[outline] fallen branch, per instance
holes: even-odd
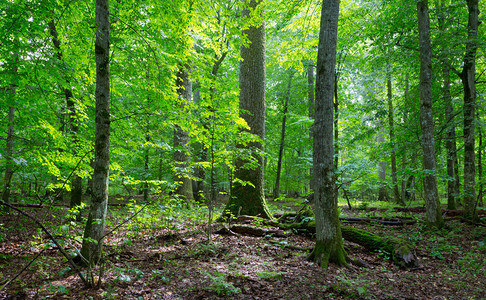
[[[387,225],[395,226],[412,225],[416,223],[416,220],[412,219],[396,218],[384,219],[360,217],[339,217],[340,221],[345,221],[349,223],[377,223]]]
[[[1,291],[13,281],[17,278],[33,263],[46,249],[47,248],[44,248],[38,253],[36,255],[29,263],[24,266],[24,268],[17,273],[14,277],[9,280],[4,284],[0,287],[0,291]]]
[[[3,205],[13,209],[14,210],[18,212],[32,220],[45,232],[53,243],[57,246],[59,250],[76,272],[79,277],[85,286],[88,286],[87,282],[85,278],[82,274],[78,267],[69,255],[54,237],[44,225],[34,217],[28,214],[22,210],[7,203],[1,200],[0,201],[0,205]]]

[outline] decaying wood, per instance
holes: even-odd
[[[416,220],[407,218],[378,218],[356,217],[339,217],[340,220],[343,221],[350,223],[377,223],[385,225],[398,226],[408,225],[412,225],[416,223]]]
[[[255,236],[260,237],[270,235],[276,237],[286,237],[289,235],[280,229],[268,229],[250,225],[240,224],[230,225],[229,228],[224,227],[216,231],[215,233],[220,234],[231,234],[235,233],[237,234]]]
[[[406,212],[421,213],[425,213],[425,207],[394,207],[394,210],[398,212]],[[442,209],[442,215],[446,217],[464,216],[464,210],[456,210]],[[481,210],[477,210],[477,214],[480,215],[486,215],[486,210],[482,209]]]
[[[11,203],[9,204],[15,207],[21,207],[38,208],[42,208],[49,207],[49,205],[42,204],[24,203]]]

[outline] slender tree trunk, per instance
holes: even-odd
[[[392,86],[391,75],[389,72],[387,80],[387,89],[388,111],[389,135],[391,144],[391,162],[392,172],[391,172],[393,188],[394,202],[402,205],[406,205],[401,197],[398,185],[397,174],[396,151],[394,131],[394,113],[393,104],[392,99],[393,101]]]
[[[10,198],[11,184],[11,180],[14,173],[12,167],[13,157],[12,159],[13,152],[14,130],[15,111],[15,107],[10,106],[8,116],[8,128],[6,144],[6,167],[4,179],[4,190],[2,196],[2,200],[8,204]],[[15,97],[15,87],[11,94]]]
[[[185,199],[186,203],[190,205],[194,200],[193,195],[192,183],[188,176],[190,157],[190,141],[189,132],[182,129],[179,125],[175,125],[173,145],[174,145],[174,158],[176,173],[174,177],[174,181],[179,183],[175,193],[182,196]],[[181,66],[177,74],[177,89],[179,96],[180,104],[180,108],[183,109],[186,103],[190,102],[192,98],[192,83],[189,77],[189,65]]]
[[[337,172],[339,161],[339,126],[338,128],[339,120],[339,107],[338,86],[338,80],[339,78],[337,70],[335,73],[334,88],[334,100],[333,104],[334,114],[334,123],[333,121],[334,129],[334,168]],[[338,193],[339,191],[336,192],[336,197],[338,197]]]
[[[446,133],[447,139],[446,138],[447,161],[447,170],[448,178],[447,182],[448,192],[448,209],[453,210],[457,208],[456,203],[456,198],[458,194],[455,174],[455,158],[457,159],[456,153],[456,149],[454,117],[454,113],[450,91],[450,84],[449,67],[445,66],[443,68],[443,75],[444,79],[443,88],[443,93],[445,109],[445,114],[447,125]]]
[[[77,112],[75,107],[74,96],[71,90],[67,88],[64,88],[63,91],[66,101],[66,106],[68,110],[69,120],[69,127],[73,148],[73,153],[75,157],[77,154],[77,148],[79,147],[78,132],[79,128],[77,124],[76,116]],[[71,191],[70,208],[74,207],[81,204],[82,196],[82,179],[75,170],[72,176]],[[58,33],[53,18],[48,24],[50,31],[52,41],[55,48],[57,52],[56,56],[60,63],[62,63],[62,53],[61,44],[58,37]]]
[[[212,79],[211,77],[212,82],[209,90],[211,105],[215,104],[214,103],[215,92],[215,84],[218,73],[221,66],[223,62],[227,55],[227,52],[223,52],[219,57],[217,55],[215,56],[211,73]],[[202,167],[196,167],[195,176],[200,180],[194,181],[194,188],[193,186],[194,197],[197,201],[201,201],[204,194],[204,182],[206,175],[205,169]],[[207,147],[201,143],[200,145],[199,158],[198,162],[205,162],[208,157],[208,147]],[[210,129],[209,126],[214,126],[214,124],[208,125],[206,120],[202,120],[204,128],[208,130]],[[196,103],[200,98],[198,89],[195,93],[194,98]],[[220,21],[218,17],[218,25]],[[211,107],[211,109],[215,109],[215,107]],[[212,131],[215,128],[211,128]],[[213,153],[211,153],[212,158]]]
[[[82,244],[81,255],[88,260],[89,264],[96,264],[99,260],[102,254],[102,249],[106,217],[108,198],[109,174],[110,120],[110,65],[109,48],[110,44],[109,33],[109,0],[96,0],[96,23],[97,25],[95,47],[96,67],[96,92],[95,90],[96,104],[95,112],[96,116],[95,145],[95,156],[93,180],[92,202],[84,233],[83,246]]]
[[[4,176],[4,189],[2,195],[2,200],[7,203],[8,203],[10,199],[11,189],[11,180],[14,173],[12,166],[13,162],[14,130],[15,112],[15,108],[12,104],[10,107],[9,105],[8,120],[8,125],[6,143],[6,168]],[[13,81],[9,89],[8,89],[11,95],[11,103],[15,103],[15,100],[17,84],[18,69],[19,55],[17,51],[12,66]]]
[[[314,117],[315,96],[314,71],[314,66],[312,61],[310,61],[307,67],[308,78],[308,107],[309,109],[308,114],[309,118],[313,119]],[[310,176],[310,180],[309,185],[310,191],[314,191],[313,184],[313,167],[311,167],[309,171]],[[312,132],[313,128],[314,127],[310,127],[309,130],[309,139],[312,143],[313,134]]]
[[[379,188],[378,201],[389,201],[388,192],[386,181],[386,162],[380,157],[381,160],[378,163],[378,170],[379,184]],[[379,124],[380,130],[376,139],[378,145],[383,144],[385,143],[384,130],[384,126],[381,121],[382,120],[379,120]]]
[[[430,30],[430,24],[427,0],[417,1],[418,28],[419,30],[420,52],[420,97],[421,103],[420,108],[420,112],[423,160],[423,167],[426,174],[424,178],[424,190],[427,214],[427,222],[431,225],[441,228],[445,224],[442,218],[437,186],[436,171],[435,145],[434,138],[434,126],[432,104],[432,66],[431,53]]]
[[[479,146],[478,153],[478,175],[479,185],[478,204],[479,206],[483,206],[483,174],[482,161],[483,141],[483,137],[481,127],[482,126],[478,126],[479,143],[478,148]],[[480,117],[478,111],[477,113],[476,111],[478,124],[480,124],[479,121],[480,121]]]
[[[336,57],[337,35],[339,12],[339,0],[323,0],[322,7],[319,40],[317,66],[315,118],[314,131],[314,179],[315,197],[316,244],[308,259],[316,262],[323,267],[327,267],[329,262],[334,262],[340,265],[346,265],[346,253],[343,247],[342,237],[339,220],[337,200],[335,196],[336,191],[333,161],[333,106]]]
[[[404,93],[405,105],[408,105],[410,99],[409,98],[409,75],[407,72],[405,79],[405,89]],[[405,203],[408,198],[407,199],[406,184],[406,180],[407,179],[403,178],[401,184],[401,198],[403,203]],[[405,169],[406,165],[407,158],[407,154],[406,147],[405,147],[402,159],[402,169]],[[408,125],[408,111],[409,110],[405,109],[404,114],[404,123]]]
[[[147,147],[144,160],[144,168],[145,174],[144,179],[145,179],[143,191],[143,201],[146,202],[148,201],[149,187],[148,181],[149,177],[149,167],[150,151],[148,147]],[[150,141],[150,135],[148,132],[146,135],[146,142],[149,143]]]
[[[476,205],[475,176],[475,128],[474,121],[475,117],[476,95],[475,72],[477,45],[477,33],[479,25],[479,17],[478,0],[467,0],[468,14],[468,41],[466,45],[466,51],[463,63],[463,69],[461,75],[464,93],[464,183],[464,207],[465,213],[464,217],[473,220],[477,218]]]
[[[291,70],[289,72],[289,79],[286,98],[284,105],[283,111],[283,115],[281,132],[281,136],[279,148],[279,153],[277,167],[276,181],[274,191],[274,198],[278,198],[279,196],[280,185],[280,181],[282,162],[283,153],[285,141],[285,138],[286,120],[291,90],[292,79],[295,71]]]
[[[247,37],[250,44],[246,46],[242,46],[240,50],[241,56],[239,81],[240,89],[239,105],[240,111],[240,115],[246,122],[250,128],[249,132],[255,135],[264,141],[265,133],[265,25],[262,19],[261,24],[256,25],[252,25],[248,28],[243,30],[243,35]],[[236,160],[236,169],[234,177],[239,180],[234,180],[230,198],[225,209],[225,213],[228,212],[235,216],[239,213],[249,215],[259,215],[265,218],[272,218],[268,210],[264,194],[264,188],[263,159],[262,154],[263,146],[261,142],[252,142],[245,145],[237,144],[237,148],[250,150],[255,161],[256,159],[256,167],[252,169],[248,169],[248,161],[240,158]],[[244,0],[244,8],[242,11],[243,18],[248,18],[251,12],[255,10],[262,2],[262,0]]]

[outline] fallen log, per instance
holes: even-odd
[[[393,209],[398,212],[406,212],[421,213],[425,213],[426,211],[425,207],[394,207]],[[444,217],[450,217],[463,216],[464,214],[464,210],[456,210],[442,209],[441,211]],[[477,212],[478,215],[486,215],[486,210],[482,209],[478,209]]]
[[[280,229],[268,229],[255,226],[246,225],[242,225],[236,224],[237,225],[232,225],[228,228],[224,227],[216,231],[215,233],[220,234],[231,234],[230,232],[239,234],[243,235],[247,235],[261,237],[269,235],[276,237],[286,237],[289,235]],[[228,231],[229,228],[229,233]]]
[[[356,217],[339,217],[340,221],[345,221],[349,223],[377,223],[387,225],[395,226],[412,225],[416,223],[416,220],[409,218],[376,218]]]
[[[21,207],[38,208],[42,208],[50,206],[48,205],[42,204],[24,203],[11,203],[9,204],[15,207]]]
[[[341,230],[343,238],[348,241],[358,244],[373,252],[381,252],[389,254],[391,260],[400,267],[407,268],[415,268],[419,266],[419,261],[412,246],[404,241],[393,237],[382,237],[366,231],[349,226],[341,225]],[[282,224],[283,228],[292,229],[292,230],[307,234],[315,234],[315,221],[309,221],[311,222],[306,222],[286,224]]]

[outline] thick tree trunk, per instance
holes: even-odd
[[[74,96],[71,90],[65,87],[63,91],[65,96],[67,110],[68,108],[69,122],[70,126],[69,127],[73,148],[73,153],[75,157],[77,153],[77,147],[79,147],[78,132],[79,126],[78,128],[76,117],[76,111],[74,99]],[[70,208],[74,207],[81,204],[82,194],[82,179],[75,170],[72,176],[71,191]],[[62,63],[62,53],[61,44],[58,37],[58,33],[53,18],[48,24],[50,31],[52,41],[55,48],[57,52],[56,56],[60,63]]]
[[[444,223],[440,210],[440,204],[438,196],[436,173],[435,143],[434,140],[434,125],[432,105],[432,66],[431,53],[430,30],[430,24],[427,0],[417,1],[418,28],[419,30],[420,52],[420,101],[421,99],[420,113],[423,160],[423,167],[426,174],[424,180],[424,186],[425,202],[427,210],[427,222],[431,225],[435,226],[439,228],[443,227]]]
[[[240,97],[239,101],[240,115],[246,122],[250,128],[249,132],[257,136],[263,141],[265,136],[265,26],[263,20],[261,24],[251,26],[243,31],[242,34],[247,37],[250,44],[246,46],[242,46],[240,51],[241,55],[239,82],[240,88]],[[264,195],[263,164],[263,159],[262,154],[263,146],[261,142],[252,142],[245,145],[237,144],[237,148],[250,150],[255,161],[256,159],[256,166],[252,169],[248,168],[248,161],[240,158],[236,162],[236,170],[234,176],[238,181],[233,180],[233,185],[231,191],[231,195],[225,209],[225,214],[229,213],[235,216],[239,214],[252,215],[259,215],[265,218],[271,218]],[[253,11],[262,3],[262,0],[244,0],[245,7],[242,11],[243,18],[248,18]]]
[[[90,264],[96,264],[101,256],[105,226],[108,197],[109,175],[109,157],[110,135],[110,64],[109,49],[110,45],[109,32],[109,4],[108,0],[96,0],[96,22],[97,26],[95,47],[96,67],[96,89],[95,93],[96,101],[96,106],[95,110],[96,118],[95,143],[95,156],[93,180],[92,203],[90,207],[90,211],[86,225],[81,253],[84,259]]]
[[[190,147],[190,141],[189,132],[182,129],[179,125],[175,125],[173,145],[175,150],[173,156],[174,156],[175,170],[174,181],[178,183],[178,186],[175,191],[175,194],[182,196],[187,203],[190,204],[194,201],[193,194],[192,183],[189,177]],[[181,66],[177,74],[177,90],[179,95],[180,107],[182,110],[186,104],[192,100],[192,83],[189,77],[189,65]]]
[[[476,95],[475,72],[477,45],[477,33],[479,25],[479,17],[478,0],[467,0],[468,14],[469,12],[468,23],[468,41],[466,45],[466,52],[464,57],[463,66],[461,77],[464,93],[464,105],[463,109],[464,113],[464,200],[465,218],[474,220],[477,216],[476,211],[475,171],[475,128],[474,121],[475,117]]]
[[[387,89],[388,111],[389,134],[391,145],[391,164],[392,172],[391,172],[393,188],[394,202],[405,206],[405,203],[401,197],[398,185],[397,174],[396,151],[394,131],[394,116],[393,101],[392,103],[393,98],[392,89],[391,74],[388,74],[387,83]]]
[[[346,253],[343,247],[336,197],[335,176],[333,162],[333,108],[337,37],[340,0],[323,0],[322,7],[319,40],[316,79],[316,96],[314,134],[314,153],[313,157],[314,165],[315,212],[316,228],[316,245],[308,258],[326,269],[330,261],[340,265],[346,265]]]
[[[285,137],[286,121],[289,102],[290,97],[292,80],[295,71],[291,70],[289,72],[289,81],[288,83],[286,99],[284,104],[283,113],[280,144],[279,147],[279,153],[277,167],[276,181],[274,191],[274,199],[279,197],[281,169],[282,165],[282,160],[285,141]]]

